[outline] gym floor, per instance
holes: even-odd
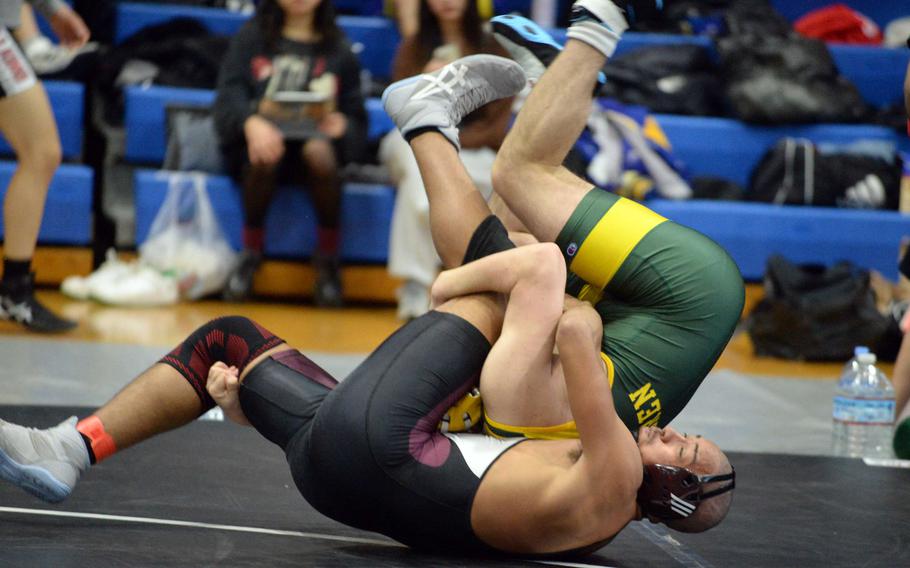
[[[399,546],[382,536],[344,527],[319,515],[296,493],[281,452],[250,430],[210,418],[149,441],[91,469],[66,504],[47,505],[10,486],[0,484],[0,567],[115,566],[526,566],[532,565],[670,567],[870,566],[893,567],[910,565],[910,471],[906,463],[874,464],[829,457],[831,397],[840,364],[808,364],[754,358],[747,334],[737,333],[715,368],[674,426],[711,437],[729,452],[738,474],[736,499],[729,517],[721,526],[700,536],[671,533],[651,523],[633,523],[612,543],[590,557],[564,560],[463,559],[428,556]],[[339,378],[345,376],[383,339],[399,326],[392,307],[353,307],[338,311],[315,309],[303,304],[198,302],[169,308],[125,309],[71,301],[55,292],[40,292],[40,298],[57,311],[81,321],[77,332],[54,338],[26,334],[11,324],[0,324],[0,418],[40,427],[50,426],[72,414],[85,416],[196,328],[213,317],[233,313],[251,317],[298,348]]]

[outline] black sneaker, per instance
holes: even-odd
[[[254,276],[260,265],[262,260],[262,256],[260,252],[251,250],[244,250],[241,254],[235,267],[228,279],[222,292],[222,297],[224,301],[241,302],[248,300],[251,295]]]
[[[21,277],[0,281],[0,318],[21,324],[27,329],[41,333],[59,333],[71,330],[77,326],[76,322],[58,317],[36,299],[34,292],[34,272]]]
[[[314,266],[316,273],[316,282],[314,292],[314,303],[320,307],[327,307],[335,308],[343,306],[343,291],[340,273],[340,262],[337,256],[331,257],[323,257],[316,255],[313,259]]]

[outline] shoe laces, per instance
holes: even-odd
[[[454,87],[463,86],[466,82],[465,76],[468,70],[467,66],[455,63],[444,66],[437,74],[425,74],[420,77],[428,83],[423,88],[413,95],[413,99],[419,100],[442,91],[446,92],[450,96],[454,94]]]
[[[431,83],[418,92],[415,98],[420,98],[434,94],[442,90],[450,96],[451,106],[447,109],[454,124],[460,122],[462,118],[475,110],[490,100],[488,93],[491,87],[485,80],[475,81],[473,87],[467,77],[468,66],[455,62],[448,65],[435,75],[426,74],[422,77]],[[455,87],[469,87],[455,96]]]

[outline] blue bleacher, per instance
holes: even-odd
[[[806,138],[812,141],[845,144],[861,139],[881,140],[896,143],[898,137],[895,131],[880,126],[827,124],[769,127],[752,126],[732,119],[657,114],[655,118],[668,137],[673,149],[673,153],[685,163],[692,175],[725,178],[747,188],[750,174],[765,152],[779,140],[787,136]]]
[[[64,81],[47,81],[43,83],[48,95],[59,133],[64,159],[78,159],[82,152],[84,104],[84,88],[82,84]],[[0,135],[0,154],[11,155],[12,150],[6,141]]]
[[[126,134],[125,158],[128,162],[147,164],[160,164],[164,158],[166,146],[166,107],[171,104],[209,106],[214,102],[215,92],[210,90],[155,86],[139,87],[126,88],[124,122]]]
[[[117,19],[115,41],[120,42],[147,26],[162,23],[175,18],[182,17],[193,18],[203,23],[210,32],[221,35],[234,35],[245,22],[249,16],[221,9],[178,5],[134,3],[127,2],[117,4]],[[397,29],[391,20],[380,17],[350,16],[339,16],[337,22],[353,44],[362,46],[358,53],[362,66],[376,77],[386,78],[390,75],[392,59],[399,40]]]
[[[92,197],[93,173],[91,169],[81,165],[65,164],[60,166],[50,184],[38,239],[40,244],[58,244],[86,246],[92,244],[93,234]],[[5,198],[5,193],[17,165],[13,162],[0,162],[0,199]],[[3,232],[2,216],[0,216],[0,232]]]
[[[829,50],[841,74],[853,83],[858,89],[866,102],[874,106],[883,106],[893,104],[903,105],[903,88],[904,80],[910,58],[910,50],[867,46],[840,45],[829,44]]]
[[[340,16],[337,19],[338,24],[352,43],[358,54],[362,67],[376,77],[386,79],[391,77],[393,60],[400,40],[397,28],[392,20],[386,18],[376,17]]]
[[[126,142],[125,157],[127,161],[136,164],[149,164],[160,165],[164,158],[166,147],[166,109],[168,105],[187,105],[210,106],[214,100],[215,92],[208,90],[192,89],[156,86],[148,87],[127,87],[125,95],[125,120]],[[369,119],[368,136],[369,140],[376,140],[393,128],[392,122],[383,109],[379,99],[367,99],[366,106]]]
[[[342,258],[349,262],[384,263],[387,257],[390,223],[394,199],[394,189],[388,186],[350,183],[345,185],[342,203]],[[301,258],[309,257],[314,250],[316,231],[315,216],[307,192],[284,186],[277,191],[266,218],[265,255],[272,257]],[[137,246],[146,240],[153,220],[164,200],[172,172],[140,170],[135,173],[134,185],[136,200],[136,236]],[[227,176],[207,176],[207,188],[214,210],[229,241],[234,248],[241,249],[243,218],[240,189]]]
[[[905,215],[892,211],[875,211],[818,207],[780,206],[770,204],[698,200],[676,201],[658,199],[647,202],[651,208],[670,219],[700,231],[715,240],[734,258],[746,280],[756,281],[762,278],[769,255],[780,254],[795,262],[829,265],[842,260],[849,260],[861,267],[877,270],[890,279],[896,280],[898,251],[901,238],[910,232],[910,219]]]
[[[383,0],[332,0],[336,11],[343,11],[347,13],[364,16],[378,16],[383,14]]]
[[[232,35],[236,33],[247,19],[247,15],[216,8],[211,8],[183,5],[176,5],[123,2],[117,4],[115,42],[120,43],[143,28],[151,25],[160,24],[175,18],[191,18],[203,23],[211,33],[221,35]]]
[[[910,8],[906,2],[883,0],[842,0],[838,2],[844,4],[868,17],[877,23],[883,30],[888,23],[899,18],[910,16]],[[808,13],[835,3],[830,0],[773,0],[772,3],[775,9],[790,21],[794,22]]]
[[[761,279],[768,255],[780,253],[798,262],[832,263],[845,258],[894,278],[896,248],[908,224],[904,216],[891,212],[801,207],[782,207],[758,203],[654,200],[649,204],[661,214],[706,233],[729,251],[748,280]],[[691,173],[725,178],[744,186],[761,156],[783,136],[798,136],[818,142],[848,143],[861,138],[899,142],[896,132],[870,125],[810,125],[791,127],[756,127],[730,119],[660,115],[656,116],[674,147],[674,152],[689,165]],[[165,149],[165,107],[171,103],[209,105],[214,98],[211,91],[151,87],[126,90],[127,160],[136,163],[160,165]],[[394,190],[384,186],[349,184],[344,188],[343,255],[347,261],[380,263],[386,260]],[[851,46],[832,46],[832,53],[842,73],[855,82],[868,101],[874,104],[885,104],[899,98],[908,55],[903,51]],[[274,257],[304,258],[312,253],[315,236],[315,220],[307,193],[284,187],[277,194],[266,221],[266,255]],[[372,57],[372,73],[386,77],[399,38],[391,22],[382,18],[344,17],[341,22],[352,41],[370,47],[361,53],[362,58]],[[121,18],[128,14],[131,30],[181,14],[202,17],[215,32],[232,33],[246,18],[235,14],[207,20],[217,10],[169,6],[166,10],[128,3],[120,5]],[[136,173],[137,243],[143,242],[165,195],[169,173],[141,170]],[[239,189],[225,176],[209,176],[209,189],[215,209],[233,247],[241,247],[242,214]],[[701,45],[714,51],[709,38],[655,34],[627,33],[619,44],[618,53],[650,45],[677,43]],[[367,100],[370,119],[369,139],[376,140],[393,126],[376,99]],[[564,40],[564,30],[556,30],[557,37]],[[129,27],[119,30],[128,36]]]

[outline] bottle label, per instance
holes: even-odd
[[[874,399],[852,398],[836,396],[833,402],[833,418],[840,422],[868,425],[890,425],[894,422],[895,404],[894,399]]]

